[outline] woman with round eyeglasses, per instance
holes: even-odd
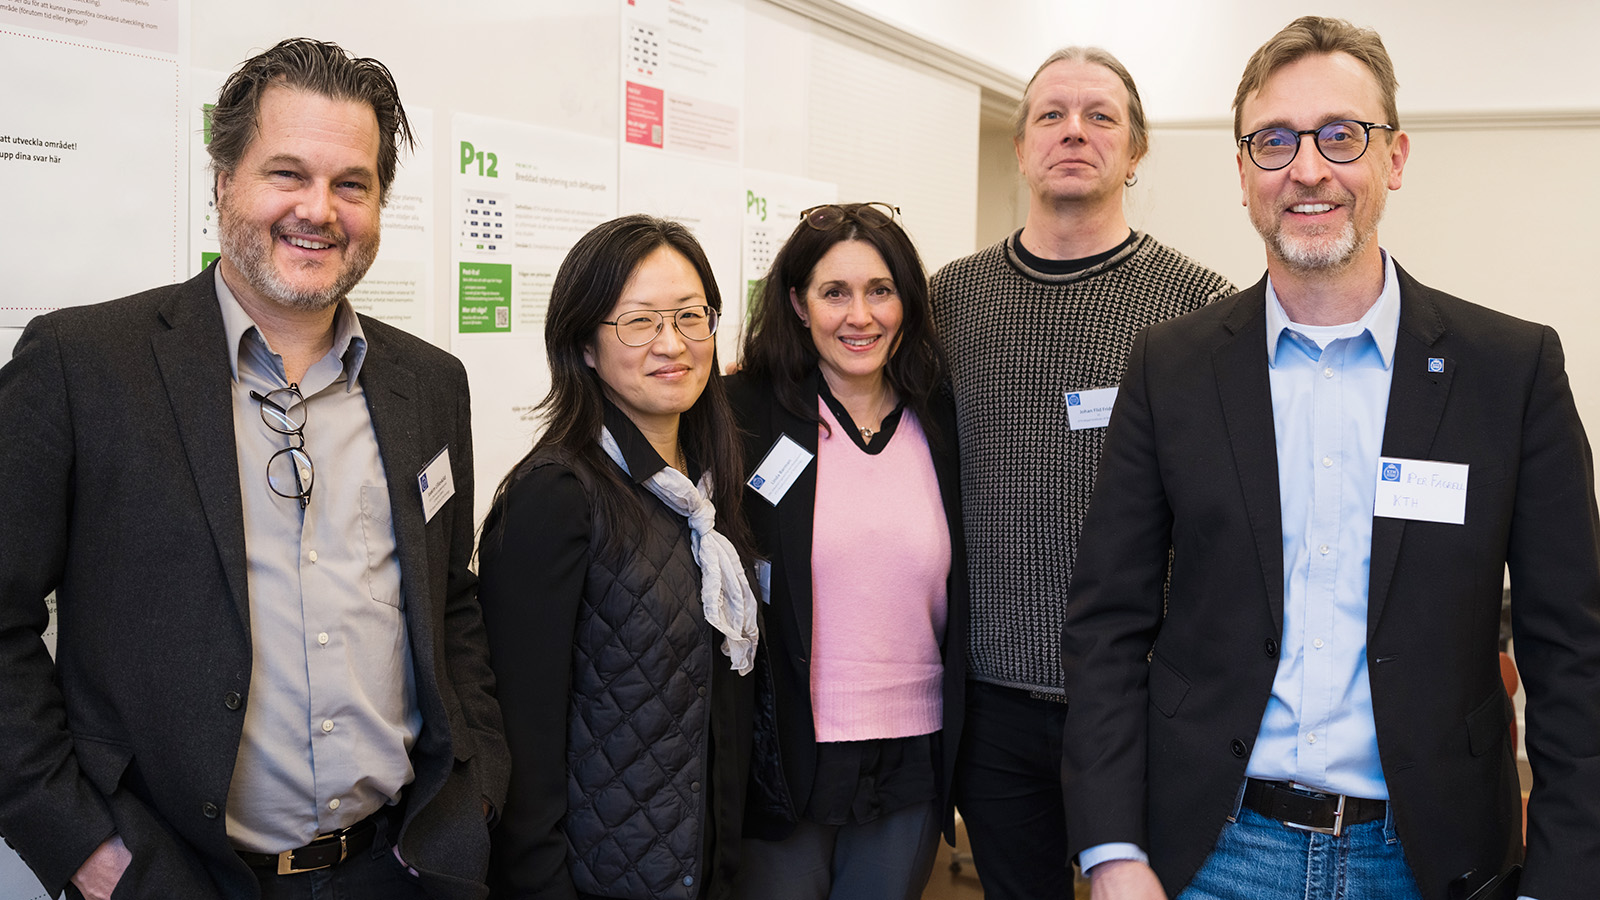
[[[494,840],[492,883],[497,897],[731,897],[750,753],[757,607],[745,569],[749,536],[738,504],[743,463],[714,350],[721,301],[704,252],[686,228],[673,222],[634,214],[602,224],[577,241],[553,283],[545,336],[553,386],[541,405],[547,424],[541,437],[498,487],[482,536],[480,597],[513,764],[509,795]]]
[[[941,829],[954,838],[950,783],[962,722],[967,600],[954,409],[943,388],[949,370],[933,326],[927,282],[919,256],[889,205],[851,203],[810,208],[774,259],[743,344],[743,370],[730,378],[729,393],[745,433],[748,483],[744,498],[759,554],[770,562],[764,636],[776,691],[775,732],[789,802],[751,811],[741,861],[738,896],[758,900],[919,897],[927,881]],[[758,739],[755,767],[770,764],[765,742]],[[758,710],[758,736],[766,721]]]

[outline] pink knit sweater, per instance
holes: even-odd
[[[904,737],[931,733],[942,729],[941,649],[948,608],[946,582],[951,562],[950,536],[926,436],[913,413],[907,408],[886,447],[876,454],[862,452],[819,398],[819,412],[833,433],[819,429],[812,554],[813,604],[811,698],[818,742]]]

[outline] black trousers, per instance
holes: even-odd
[[[964,728],[955,776],[955,802],[963,819],[986,900],[1057,900],[1072,897],[1072,867],[1067,855],[1065,810],[1061,777],[1063,727],[1067,706],[1061,702],[1031,697],[1028,691],[973,681],[968,683]]]

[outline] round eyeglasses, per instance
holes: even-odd
[[[1265,128],[1243,136],[1239,140],[1256,166],[1264,170],[1273,171],[1286,167],[1296,158],[1303,135],[1314,135],[1316,148],[1324,158],[1333,163],[1350,163],[1362,158],[1370,143],[1370,133],[1373,128],[1395,131],[1392,125],[1351,120],[1336,120],[1315,129],[1299,131],[1284,127]]]
[[[285,498],[298,500],[302,509],[308,506],[314,480],[314,470],[310,457],[305,451],[305,439],[303,431],[306,420],[306,407],[303,396],[295,384],[285,388],[280,388],[263,395],[253,390],[249,392],[251,397],[260,403],[260,414],[265,424],[274,431],[297,440],[298,444],[278,451],[270,457],[267,466],[267,480],[273,492]]]
[[[800,215],[806,224],[818,231],[831,231],[846,221],[854,221],[869,228],[882,228],[891,224],[900,212],[898,207],[882,202],[866,202],[868,203],[827,204],[816,206],[803,210]]]
[[[614,326],[619,340],[627,346],[636,347],[648,345],[661,333],[667,318],[671,319],[679,333],[688,340],[705,341],[715,334],[719,321],[719,313],[708,305],[695,305],[672,310],[660,311],[648,309],[628,310],[613,321],[603,321],[599,324]]]

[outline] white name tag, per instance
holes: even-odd
[[[1118,388],[1110,387],[1097,389],[1067,392],[1065,396],[1070,430],[1077,430],[1107,427],[1117,394]]]
[[[1380,457],[1374,514],[1383,517],[1463,525],[1466,502],[1469,465],[1425,460]]]
[[[441,507],[455,494],[455,491],[447,444],[424,468],[417,476],[417,480],[426,523],[430,521]]]
[[[785,434],[780,436],[746,484],[775,507],[815,456]]]

